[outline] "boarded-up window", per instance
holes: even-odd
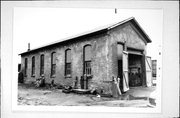
[[[27,76],[27,72],[28,64],[28,60],[29,59],[25,58],[25,76]]]
[[[44,55],[42,54],[40,58],[40,75],[43,75],[44,73]]]
[[[91,55],[92,57],[91,50],[91,45],[88,45],[84,46],[84,74],[88,75],[87,76],[91,75]]]
[[[56,72],[56,53],[54,52],[52,53],[51,54],[51,76],[54,76]]]
[[[71,50],[69,49],[68,48],[65,52],[65,76],[70,76],[71,74]]]
[[[32,74],[30,75],[34,76],[35,74],[35,57],[33,55],[32,60]]]

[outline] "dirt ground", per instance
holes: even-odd
[[[143,87],[131,88],[129,91],[118,98],[106,97],[97,97],[97,95],[85,94],[86,95],[81,94],[71,93],[64,93],[63,94],[62,89],[48,89],[31,87],[26,85],[20,84],[18,86],[18,105],[37,105],[56,106],[54,105],[63,106],[101,106],[128,107],[152,107],[152,106],[149,101],[149,97],[151,93],[155,90],[155,87],[147,88]]]

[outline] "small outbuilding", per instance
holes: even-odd
[[[147,44],[151,42],[150,38],[148,36],[135,19],[136,18],[132,17],[126,20],[113,24],[109,25],[78,35],[53,43],[34,49],[21,53],[21,71],[24,76],[24,83],[30,83],[35,82],[37,78],[44,77],[45,79],[45,83],[50,83],[53,81],[54,84],[67,85],[73,86],[73,83],[76,81],[77,88],[86,89],[101,88],[104,93],[111,93],[111,85],[112,77],[120,77],[125,83],[127,88],[137,86],[152,86],[151,61],[150,57],[146,57],[146,48]]]

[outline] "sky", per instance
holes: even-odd
[[[115,13],[115,9],[105,9],[73,8],[44,8],[22,7],[17,7],[14,9],[13,32],[13,55],[15,59],[19,64],[21,60],[19,54],[23,52],[27,51],[29,42],[31,45],[31,49],[54,42],[58,40],[62,40],[64,38],[68,37],[84,32],[94,29],[101,26],[107,25],[113,23],[119,22],[128,18],[133,17],[137,20],[140,25],[150,38],[153,41],[147,45],[147,55],[153,59],[157,59],[158,54],[160,50],[159,50],[162,46],[162,41],[163,19],[163,13],[161,9],[117,9],[117,13]]]

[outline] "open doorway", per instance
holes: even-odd
[[[117,52],[118,66],[118,77],[122,78],[120,80],[120,85],[119,86],[122,91],[123,88],[123,78],[122,80],[123,76],[123,60],[122,62],[123,58],[123,54],[124,46],[123,44],[119,44],[118,42],[117,48]]]
[[[117,51],[118,67],[118,78],[119,76],[121,78],[120,85],[121,90],[125,85],[128,91],[129,87],[134,87],[143,86],[145,83],[145,74],[144,76],[145,71],[144,60],[145,60],[143,54],[143,50],[140,50],[127,48],[127,51],[124,51],[124,45],[119,43],[118,43],[117,47]]]
[[[142,74],[143,73],[142,68],[142,55],[133,54],[129,53],[128,56],[128,68],[129,82],[129,86],[132,87],[142,86],[143,85],[143,81]]]

